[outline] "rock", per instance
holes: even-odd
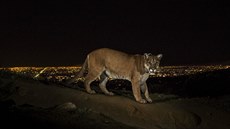
[[[70,102],[69,102],[56,106],[55,110],[60,111],[67,111],[67,112],[71,111],[75,111],[77,109],[76,105]]]
[[[168,116],[172,123],[170,124],[173,124],[175,128],[184,128],[188,129],[186,128],[190,129],[195,128],[199,125],[201,124],[201,118],[196,114],[191,112],[183,111],[171,111],[173,112],[168,112]]]

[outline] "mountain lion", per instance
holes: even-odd
[[[99,79],[100,81],[99,88],[107,95],[114,95],[113,93],[108,91],[106,87],[106,84],[109,78],[116,79],[125,79],[130,81],[132,85],[132,88],[133,94],[137,102],[142,103],[146,103],[146,99],[151,104],[152,100],[149,96],[148,88],[146,82],[146,81],[149,77],[150,73],[153,73],[159,70],[159,64],[163,54],[159,54],[155,56],[149,53],[145,53],[144,55],[132,55],[128,54],[118,51],[106,48],[101,48],[103,49],[98,49],[88,54],[86,59],[78,75],[69,81],[69,84],[73,82],[79,78],[82,77],[85,71],[88,70],[88,72],[85,78],[84,84],[87,92],[91,94],[95,94],[95,91],[91,89],[90,85],[94,80]],[[141,96],[141,90],[144,94],[145,96],[145,100]]]

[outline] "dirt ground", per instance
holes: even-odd
[[[107,128],[116,129],[114,128],[133,129],[139,128],[148,129],[230,129],[230,95],[224,95],[216,97],[202,96],[204,97],[182,97],[174,94],[152,93],[151,96],[153,103],[149,104],[140,104],[134,101],[131,91],[121,92],[123,91],[114,91],[118,93],[114,96],[107,96],[100,93],[93,95],[87,94],[84,90],[80,90],[64,87],[57,84],[51,84],[33,80],[32,79],[8,77],[7,78],[1,77],[0,80],[0,95],[1,123],[3,123],[2,127],[7,128],[61,128],[89,128],[94,129]]]

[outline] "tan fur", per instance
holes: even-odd
[[[91,94],[95,93],[95,91],[90,88],[90,83],[98,78],[100,79],[100,83],[99,86],[102,91],[106,94],[109,95],[113,95],[113,93],[108,91],[106,87],[106,84],[108,80],[108,78],[121,79],[125,79],[131,81],[133,93],[135,98],[137,102],[143,103],[147,103],[146,102],[147,99],[148,102],[152,102],[151,98],[149,96],[148,88],[146,82],[148,78],[150,73],[149,72],[152,67],[153,69],[153,67],[150,62],[150,60],[152,60],[152,64],[156,56],[148,55],[132,55],[128,54],[118,51],[106,48],[101,48],[103,49],[99,49],[95,50],[87,55],[87,58],[79,74],[75,79],[79,78],[81,75],[82,77],[84,72],[87,68],[88,72],[88,73],[85,78],[84,84],[87,92]],[[146,100],[144,99],[141,96],[141,91],[143,92],[145,96]]]

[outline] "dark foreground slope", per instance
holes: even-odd
[[[81,81],[69,88],[62,85],[62,83],[53,81],[43,78],[36,80],[27,77],[23,77],[8,71],[1,71],[0,84],[0,98],[1,128],[15,128],[15,126],[19,128],[95,128],[93,129],[102,128],[138,128],[161,129],[220,129],[230,129],[230,106],[229,83],[230,77],[228,69],[174,77],[156,77],[148,79],[148,84],[151,92],[152,104],[140,104],[134,101],[130,88],[130,83],[122,80],[114,80],[109,82],[107,86],[117,94],[114,96],[106,96],[100,93],[94,95],[90,95],[85,92]],[[97,80],[92,85],[98,92]]]

